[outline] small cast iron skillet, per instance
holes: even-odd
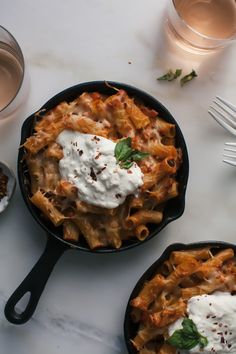
[[[138,295],[142,288],[145,282],[151,280],[154,276],[164,261],[168,260],[171,252],[175,251],[195,249],[210,246],[212,252],[216,251],[220,249],[232,248],[236,253],[236,245],[230,243],[218,241],[205,241],[201,242],[186,244],[178,243],[172,244],[165,249],[160,258],[155,261],[145,272],[140,278],[136,284],[131,294],[126,308],[124,324],[124,335],[127,348],[129,354],[137,354],[137,351],[130,340],[134,338],[138,330],[139,325],[132,322],[131,316],[132,308],[130,305],[130,301]]]
[[[9,299],[5,307],[5,316],[11,323],[18,324],[24,323],[30,319],[34,312],[40,297],[52,270],[57,261],[66,249],[72,249],[100,253],[109,253],[127,250],[142,243],[137,240],[131,240],[123,243],[121,249],[114,249],[110,247],[102,248],[94,250],[89,249],[85,241],[81,240],[77,243],[67,242],[62,239],[62,228],[56,228],[42,216],[41,212],[30,202],[30,180],[27,167],[23,158],[25,153],[24,149],[20,147],[18,158],[18,176],[20,188],[25,202],[31,214],[34,218],[42,227],[48,236],[46,247],[41,257],[31,271],[12,295]],[[158,225],[150,225],[151,230],[150,235],[147,239],[150,239],[158,234],[167,224],[181,216],[184,211],[185,203],[185,195],[188,177],[189,167],[187,150],[184,138],[178,125],[172,116],[162,104],[146,93],[129,85],[113,82],[109,82],[110,85],[120,89],[124,89],[130,95],[140,100],[146,105],[160,113],[158,114],[167,121],[176,125],[176,145],[182,149],[183,153],[183,163],[178,173],[179,188],[180,192],[178,197],[171,200],[167,203],[164,213],[163,221]],[[84,92],[98,92],[109,95],[115,94],[115,90],[108,86],[105,81],[96,81],[79,84],[63,91],[52,98],[41,108],[47,111],[51,109],[63,101],[71,101]],[[34,133],[35,114],[32,115],[26,119],[22,127],[21,146],[28,137]],[[30,293],[28,303],[24,311],[21,314],[16,311],[15,306],[26,293]]]

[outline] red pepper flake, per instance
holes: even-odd
[[[96,135],[90,140],[97,142],[100,141],[100,137],[99,139]]]
[[[127,172],[128,174],[132,174],[133,173],[132,170],[128,169]]]
[[[97,181],[97,177],[92,167],[90,169],[90,177],[95,181]]]
[[[1,168],[0,171],[0,200],[7,195],[7,188],[8,178],[3,172]]]
[[[79,175],[77,170],[75,168],[73,172],[74,172],[74,178],[79,178]]]
[[[106,166],[103,167],[103,168],[96,173],[98,175],[102,173],[106,168]]]
[[[101,155],[101,152],[99,152],[95,157],[96,161]]]
[[[221,343],[225,343],[225,340],[223,336],[221,338]]]

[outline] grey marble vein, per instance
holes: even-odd
[[[60,313],[57,311],[53,312],[47,309],[48,310],[41,310],[29,320],[37,327],[41,327],[46,333],[50,332],[54,334],[59,337],[65,337],[67,341],[74,340],[78,340],[80,337],[90,341],[98,342],[103,344],[103,346],[112,349],[112,353],[124,353],[124,342],[121,334],[115,335],[105,331],[88,323],[83,322],[66,314]],[[5,318],[3,314],[7,298],[2,290],[0,290],[0,306],[1,310],[0,319],[0,330],[8,328],[9,324]],[[18,312],[22,311],[22,306],[17,306]]]

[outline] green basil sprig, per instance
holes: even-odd
[[[176,70],[174,73],[171,68],[167,73],[160,77],[156,79],[160,81],[172,81],[178,78],[182,73],[182,69],[176,69]]]
[[[192,70],[190,73],[181,78],[180,83],[181,86],[185,85],[188,82],[192,80],[196,77],[198,76],[196,72],[194,71],[196,70]]]
[[[129,137],[124,139],[123,139],[118,142],[115,147],[115,155],[116,159],[119,163],[121,168],[128,169],[132,166],[134,161],[136,162],[141,160],[149,155],[149,153],[143,152],[136,150],[132,149],[131,145],[132,141],[133,140]]]
[[[182,75],[182,69],[177,69],[176,68],[175,73],[171,68],[167,73],[160,77],[156,79],[159,81],[172,81],[176,79]],[[187,83],[192,80],[196,77],[198,76],[195,70],[192,70],[190,73],[184,76],[180,79],[180,85],[183,86]]]
[[[199,333],[195,324],[191,319],[187,318],[183,320],[182,325],[183,328],[175,331],[172,335],[172,336],[168,338],[167,343],[177,348],[178,349],[182,349],[189,350],[193,348],[198,345],[202,348],[204,348],[208,343],[208,339]]]

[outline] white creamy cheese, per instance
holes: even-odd
[[[224,292],[215,292],[215,293],[208,295],[195,296],[189,299],[187,306],[187,310],[190,320],[191,318],[197,327],[199,333],[206,337],[208,340],[208,345],[201,349],[197,346],[189,351],[178,350],[178,353],[183,354],[189,353],[196,354],[200,353],[223,354],[227,353],[236,354],[236,296],[232,296],[230,293]],[[182,324],[183,319],[182,317],[169,326],[169,335],[172,335],[175,330],[182,328]]]
[[[85,134],[69,130],[65,130],[57,137],[57,142],[62,146],[64,156],[59,163],[59,168],[62,178],[68,181],[77,187],[79,199],[88,203],[94,205],[110,209],[118,206],[124,202],[127,195],[136,194],[139,188],[143,183],[141,170],[135,162],[130,169],[121,169],[114,155],[114,151],[116,144],[112,141],[100,136]]]
[[[0,201],[0,213],[7,207],[9,200],[8,196],[3,197]]]

